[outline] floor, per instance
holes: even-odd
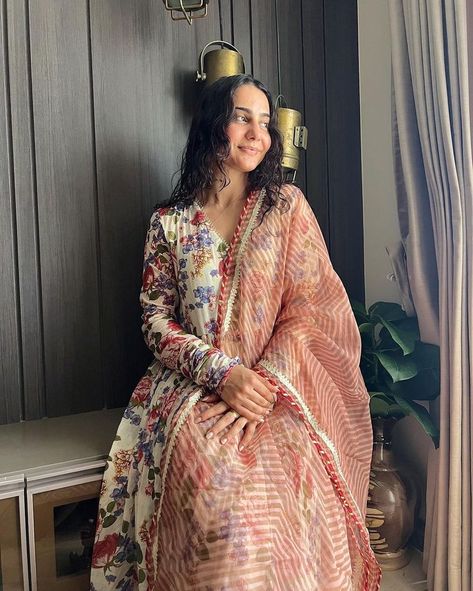
[[[412,550],[412,557],[410,563],[405,567],[397,571],[387,572],[383,573],[381,591],[427,591],[427,585],[426,576],[422,569],[422,554],[416,550]]]

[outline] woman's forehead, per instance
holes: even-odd
[[[244,84],[236,89],[233,96],[234,107],[245,107],[253,111],[269,113],[269,102],[264,92],[251,84]]]

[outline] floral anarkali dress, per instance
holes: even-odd
[[[278,402],[247,448],[240,452],[237,443],[221,445],[218,438],[207,440],[205,435],[217,418],[196,425],[194,419],[208,405],[200,399],[217,388],[225,376],[242,359],[227,355],[217,346],[219,325],[225,322],[219,302],[228,274],[229,260],[257,225],[263,195],[251,194],[247,202],[230,246],[219,236],[198,204],[159,209],[152,217],[146,242],[142,294],[144,336],[156,358],[134,391],[113,444],[103,482],[91,578],[91,591],[192,591],[341,591],[355,588],[357,562],[349,545],[345,512],[316,448],[310,442],[306,426],[292,406]],[[262,231],[255,237],[262,252],[271,245]],[[238,294],[232,291],[228,297],[238,301]],[[254,293],[261,289],[256,279]]]

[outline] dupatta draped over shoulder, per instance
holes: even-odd
[[[196,406],[207,392],[217,391],[236,364],[242,363],[278,386],[278,402],[268,422],[289,416],[302,435],[303,448],[322,471],[308,470],[326,479],[334,515],[325,515],[326,523],[344,523],[343,532],[322,528],[315,532],[317,548],[336,548],[343,533],[343,554],[349,553],[349,572],[345,589],[372,591],[380,587],[380,571],[371,548],[364,522],[372,447],[372,434],[368,397],[359,368],[360,337],[345,290],[332,266],[318,223],[302,192],[292,185],[283,185],[281,205],[262,216],[264,190],[250,194],[231,244],[220,253],[218,292],[213,293],[211,288],[187,290],[184,254],[194,249],[196,265],[206,258],[200,248],[209,238],[207,227],[196,237],[179,238],[177,229],[182,211],[161,210],[154,215],[147,240],[142,295],[145,338],[156,358],[132,396],[111,451],[103,485],[92,569],[91,590],[155,591],[205,589],[311,591],[343,588],[310,582],[290,584],[272,574],[259,587],[249,576],[234,586],[201,586],[194,566],[200,559],[209,562],[208,546],[225,542],[225,535],[195,527],[196,552],[190,577],[172,585],[163,573],[175,556],[164,552],[164,541],[176,548],[179,530],[177,514],[183,506],[190,521],[199,513],[197,500],[189,506],[192,486],[204,492],[215,479],[217,453],[192,424]],[[185,303],[191,293],[215,305],[215,319],[197,327],[192,317],[200,304]],[[236,451],[222,451],[217,464],[247,473],[251,465]],[[255,436],[254,447],[263,447],[272,434],[267,425]],[[213,499],[206,495],[203,514],[218,504],[230,484]],[[263,469],[262,478],[276,483],[270,460]],[[167,539],[161,523],[168,519],[168,531],[176,518],[176,531]],[[204,213],[201,209],[190,216],[190,224],[202,224]],[[194,538],[183,532],[183,554]],[[223,580],[223,574],[216,568],[212,581]],[[187,466],[194,464],[196,473],[185,477]],[[185,502],[175,488],[186,487]],[[277,454],[284,456],[284,440]],[[228,519],[228,510],[220,514]]]
[[[379,586],[380,570],[369,544],[369,538],[364,524],[372,449],[372,430],[369,409],[369,398],[359,367],[361,348],[360,336],[346,292],[331,263],[320,227],[305,197],[297,187],[285,185],[282,191],[289,209],[283,213],[271,212],[271,220],[256,227],[250,222],[243,234],[241,244],[229,262],[226,281],[222,286],[220,316],[221,331],[218,346],[229,355],[238,355],[245,366],[253,368],[280,387],[279,402],[292,406],[306,426],[309,437],[319,454],[345,511],[354,557],[358,553],[362,566],[358,588],[375,589]],[[257,219],[258,203],[252,215]]]

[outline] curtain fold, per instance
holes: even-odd
[[[406,250],[409,282],[423,340],[439,344],[441,348],[441,393],[438,405],[441,437],[439,449],[430,456],[427,494],[427,521],[424,559],[430,591],[471,591],[472,511],[471,487],[472,475],[471,407],[472,379],[473,320],[472,257],[473,244],[472,195],[473,173],[471,147],[466,0],[394,0],[389,3],[392,41],[394,154],[401,235]]]

